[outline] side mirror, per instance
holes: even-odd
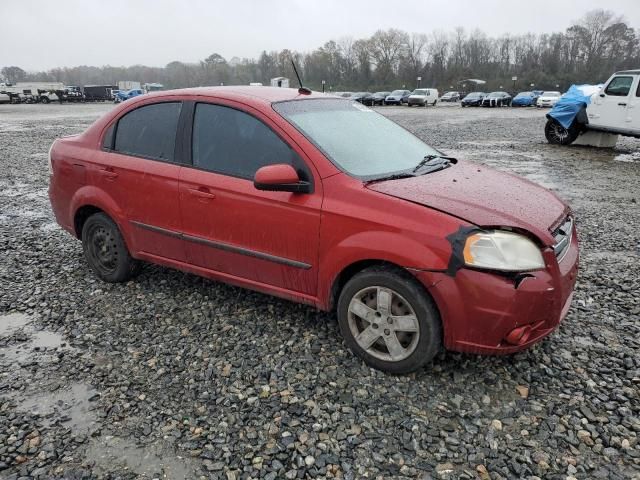
[[[603,98],[606,96],[605,93],[600,93],[599,96]]]
[[[312,189],[310,183],[305,181],[301,181],[295,169],[290,164],[275,164],[261,167],[256,172],[254,178],[254,187],[259,190],[268,191],[279,191],[297,193],[311,193]]]

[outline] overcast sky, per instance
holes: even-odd
[[[265,1],[251,0],[64,0],[53,3],[49,0],[0,0],[0,66],[16,65],[30,71],[48,69],[58,66],[142,64],[161,67],[174,60],[194,62],[216,52],[228,59],[232,57],[256,57],[263,51],[286,49],[309,51],[332,39],[348,36],[359,38],[368,36],[378,29],[397,28],[410,32],[427,33],[436,30],[449,31],[460,25],[469,31],[478,28],[489,34],[562,31],[589,10],[604,7],[624,16],[633,28],[640,28],[640,0],[564,0],[509,1],[491,0],[403,0],[399,2],[375,0],[271,0]]]

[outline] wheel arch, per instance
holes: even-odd
[[[410,278],[417,283],[424,292],[431,297],[429,293],[422,283],[407,269],[398,264],[388,260],[380,259],[362,259],[353,262],[347,265],[339,271],[332,281],[329,293],[327,299],[326,309],[330,311],[336,308],[340,293],[348,281],[360,272],[366,269],[377,266],[382,267],[386,267],[397,272],[406,277]],[[434,299],[433,304],[437,306]]]

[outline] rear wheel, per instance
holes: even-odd
[[[563,145],[569,145],[575,141],[580,133],[580,129],[575,120],[568,129],[564,127],[557,121],[553,119],[549,119],[545,126],[545,136],[550,144]]]
[[[349,280],[341,292],[337,309],[339,325],[347,346],[370,366],[390,373],[399,374],[407,373],[417,370],[432,360],[442,346],[442,328],[438,312],[430,297],[413,277],[399,269],[384,267],[373,267],[362,271]]]
[[[82,240],[85,257],[93,271],[104,281],[112,283],[124,282],[137,274],[140,269],[140,263],[131,257],[123,238],[115,222],[104,213],[97,213],[90,216],[85,222],[82,229]]]

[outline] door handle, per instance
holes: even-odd
[[[99,173],[107,179],[105,180],[111,181],[115,180],[118,176],[118,173],[114,172],[113,169],[108,168],[104,168],[99,170]]]
[[[204,189],[189,188],[189,193],[200,198],[207,199],[215,199],[215,194],[212,193]]]
[[[619,105],[617,106],[627,106],[627,103],[621,102],[617,104]]]

